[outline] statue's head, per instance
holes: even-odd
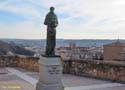
[[[54,7],[50,7],[50,11],[53,12],[55,8]]]

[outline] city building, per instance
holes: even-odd
[[[125,58],[125,43],[123,43],[118,40],[118,41],[115,42],[110,44],[104,45],[104,60],[114,60],[118,61],[119,60],[123,60],[124,62]]]
[[[80,47],[75,45],[77,44],[73,43],[71,43],[70,42],[69,47],[61,47],[56,49],[56,52],[58,52],[62,59],[65,60],[71,60],[69,59],[74,60],[102,60],[103,58],[103,48],[101,47]]]

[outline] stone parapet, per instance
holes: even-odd
[[[38,71],[39,71],[38,60],[40,59],[37,57],[32,57],[18,56],[0,56],[0,67],[19,67],[27,70]]]
[[[91,60],[62,60],[63,66],[63,72],[67,74],[70,74],[82,76],[94,77],[98,78],[111,80],[113,81],[124,82],[125,84],[125,62],[111,61],[107,61]],[[35,71],[39,71],[39,63],[38,65],[39,58],[37,57],[33,57],[17,56],[0,56],[0,67],[18,67],[28,70]]]
[[[72,74],[74,75],[85,76],[98,78],[110,80],[115,81],[121,82],[125,83],[125,62],[121,62],[107,61],[90,60],[74,60],[72,61],[64,61],[64,70],[63,68],[64,73]]]

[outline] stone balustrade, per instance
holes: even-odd
[[[64,65],[63,63],[64,67],[64,73],[72,74],[74,75],[85,76],[98,78],[110,80],[114,81],[123,82],[125,83],[125,62],[121,62],[107,61],[90,60],[74,60],[76,61],[72,60],[74,61],[65,61]]]
[[[63,72],[67,74],[79,75],[80,76],[85,76],[98,78],[111,80],[113,81],[124,82],[125,84],[125,62],[107,61],[91,60],[62,60],[63,66]],[[38,71],[39,71],[39,67],[38,62],[39,58],[37,57],[33,57],[17,56],[0,56],[0,67],[19,67],[27,70]]]
[[[39,58],[37,57],[32,57],[18,56],[0,56],[0,67],[19,67],[27,70],[38,71],[39,71],[39,67],[38,62]]]

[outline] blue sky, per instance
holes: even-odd
[[[59,21],[59,25],[57,28],[57,38],[72,39],[117,39],[118,37],[121,39],[125,39],[125,0],[0,0],[0,38],[10,38],[31,39],[45,39],[46,37],[46,26],[44,25],[43,24],[45,16],[49,11],[49,6],[54,6],[56,10],[55,11],[58,17]]]

